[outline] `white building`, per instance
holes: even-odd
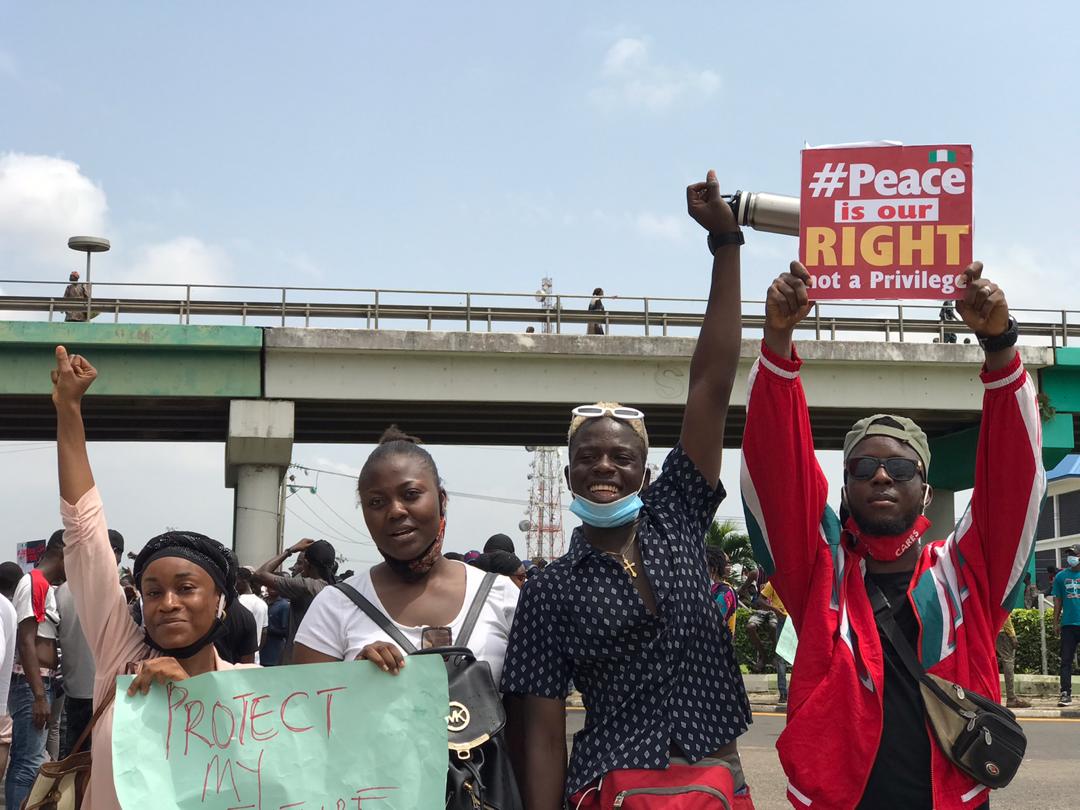
[[[1047,472],[1048,482],[1047,497],[1039,518],[1036,536],[1036,567],[1037,585],[1044,593],[1050,586],[1048,565],[1059,569],[1065,565],[1063,549],[1074,544],[1080,543],[1080,454],[1067,455],[1053,470]]]

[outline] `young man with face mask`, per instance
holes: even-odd
[[[988,805],[988,789],[961,772],[945,756],[929,729],[918,683],[878,627],[869,595],[880,589],[887,599],[896,624],[928,671],[996,701],[1001,699],[994,642],[1018,593],[1033,548],[1036,522],[1045,487],[1036,391],[1015,348],[1017,329],[1000,288],[983,278],[978,261],[966,270],[967,289],[956,309],[985,349],[983,413],[976,461],[975,488],[969,508],[947,540],[923,544],[930,526],[923,512],[933,496],[926,478],[931,459],[927,436],[914,422],[901,416],[879,414],[856,422],[844,441],[843,526],[827,504],[827,482],[817,463],[792,333],[810,309],[808,272],[797,261],[769,287],[762,353],[752,370],[743,451],[742,492],[755,555],[770,574],[798,632],[799,644],[789,695],[788,723],[776,746],[788,780],[788,797],[794,807],[971,810]]]
[[[739,793],[735,807],[752,807],[734,743],[750,724],[749,704],[735,660],[730,635],[708,590],[704,537],[724,493],[719,481],[725,421],[741,344],[739,246],[743,239],[728,204],[722,199],[714,171],[687,189],[689,214],[708,231],[714,256],[709,304],[690,368],[689,390],[679,444],[671,451],[657,480],[650,485],[644,413],[609,402],[576,407],[569,430],[567,480],[574,499],[570,509],[584,524],[574,530],[568,552],[523,589],[505,662],[502,689],[523,733],[517,772],[528,810],[561,810],[565,798],[582,810],[599,807],[600,779],[609,786],[631,778],[641,787],[726,779]],[[577,735],[568,768],[565,735],[565,699],[572,681],[580,689],[587,712],[585,729]]]
[[[1060,674],[1061,694],[1058,706],[1064,707],[1072,704],[1071,686],[1073,658],[1080,643],[1080,546],[1074,545],[1066,550],[1066,568],[1056,574],[1052,586],[1052,594],[1055,598],[1054,615],[1054,623],[1060,628],[1061,644],[1061,665]]]

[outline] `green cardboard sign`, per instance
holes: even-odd
[[[445,667],[440,657],[413,657],[397,677],[386,674],[367,661],[228,670],[210,673],[162,686],[156,683],[147,695],[126,696],[132,676],[118,677],[113,728],[113,766],[117,793],[124,810],[183,808],[218,810],[420,810],[443,808],[446,782],[448,693]]]

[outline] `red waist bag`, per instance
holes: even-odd
[[[731,771],[724,766],[702,767],[671,765],[666,770],[632,769],[612,771],[605,775],[598,785],[578,792],[570,800],[569,807],[574,810],[752,810],[753,805],[748,794],[735,799]]]

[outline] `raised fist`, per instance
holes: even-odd
[[[707,173],[706,181],[693,184],[687,187],[687,206],[689,215],[710,233],[724,233],[739,230],[734,215],[728,202],[722,198],[716,172],[710,169]]]
[[[805,267],[798,261],[793,261],[790,265],[789,272],[781,274],[769,287],[766,297],[765,330],[780,333],[790,333],[798,323],[804,319],[812,307],[808,294],[811,284],[811,277]]]
[[[79,355],[69,356],[64,346],[57,346],[56,353],[57,366],[51,373],[51,379],[53,384],[52,399],[55,405],[79,403],[97,376],[97,371],[85,358]]]
[[[984,337],[993,337],[1004,333],[1008,328],[1009,311],[1007,302],[1001,289],[994,283],[981,277],[983,266],[981,262],[976,261],[965,270],[963,274],[967,281],[964,297],[957,301],[957,311],[971,330],[978,335]]]

